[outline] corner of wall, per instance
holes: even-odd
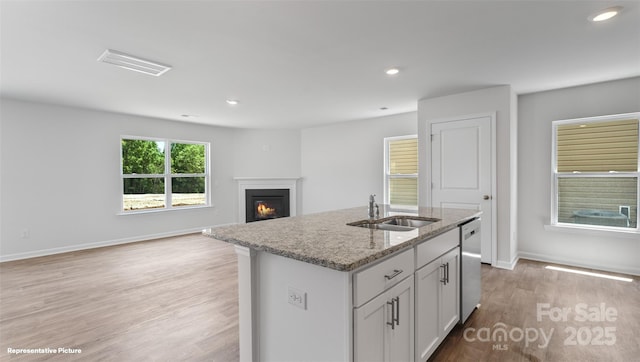
[[[510,258],[517,261],[518,255],[518,111],[517,94],[510,88],[510,171],[510,254]]]

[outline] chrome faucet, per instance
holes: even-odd
[[[377,204],[375,202],[375,194],[371,194],[369,197],[368,215],[370,219],[374,217],[374,205],[375,207],[375,216],[378,217],[379,217],[379,208]]]

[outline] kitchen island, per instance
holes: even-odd
[[[366,207],[356,208],[214,228],[205,232],[210,237],[235,244],[238,257],[240,324],[240,361],[267,361],[294,360],[343,361],[366,360],[383,355],[390,359],[398,349],[405,354],[395,355],[412,360],[423,352],[414,353],[414,273],[428,262],[437,261],[437,279],[453,274],[452,282],[456,281],[459,262],[444,267],[440,259],[447,251],[456,251],[459,260],[459,226],[479,216],[478,210],[421,208],[416,211],[399,210],[380,204],[380,217],[369,218]],[[386,230],[371,227],[371,222],[378,223],[399,215],[425,220],[427,225],[404,229],[390,227]],[[459,303],[459,285],[457,281],[454,290],[455,303]],[[377,325],[388,326],[389,331],[370,328]]]

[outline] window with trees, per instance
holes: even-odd
[[[209,143],[131,137],[121,137],[121,172],[123,189],[122,196],[122,210],[128,212],[150,210],[162,210],[189,207],[209,206],[209,198],[208,188],[209,180]]]
[[[418,207],[418,141],[416,135],[385,138],[385,177],[384,181],[385,193],[384,202],[396,206],[403,206]]]
[[[584,228],[611,229],[631,231],[638,231],[638,200],[640,168],[638,153],[639,149],[639,113],[565,120],[553,122],[553,148],[552,171],[553,175],[552,196],[552,224]]]

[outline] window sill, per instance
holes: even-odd
[[[146,209],[139,210],[125,211],[121,211],[115,214],[119,216],[130,215],[149,214],[160,213],[178,211],[199,209],[214,208],[214,205],[200,205],[196,206],[187,206],[168,208]]]
[[[604,228],[580,226],[576,226],[568,224],[558,224],[554,225],[544,225],[545,231],[555,231],[562,232],[585,235],[600,236],[613,236],[623,238],[630,238],[637,239],[640,234],[639,230],[633,229],[626,230],[615,228]]]

